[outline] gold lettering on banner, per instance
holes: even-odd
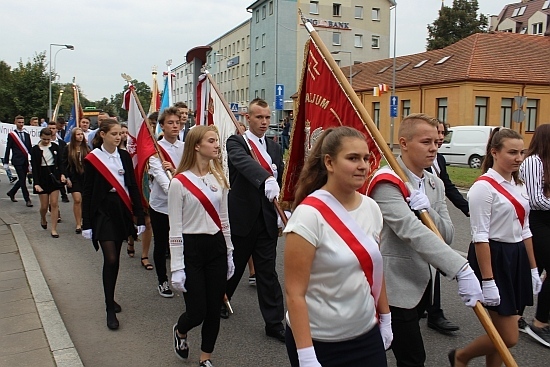
[[[321,108],[326,109],[330,103],[330,101],[325,98],[324,97],[317,94],[311,93],[306,93],[306,98],[305,98],[307,103],[311,103],[321,107]]]
[[[320,75],[320,73],[316,68],[319,63],[310,50],[309,55],[308,62],[308,66],[307,70],[313,80],[316,80],[316,77]]]

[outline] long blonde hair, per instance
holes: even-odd
[[[179,165],[176,170],[176,174],[183,172],[192,168],[197,164],[197,153],[195,150],[195,146],[201,143],[206,133],[213,130],[219,138],[218,128],[214,125],[210,125],[208,126],[196,126],[192,128],[186,136],[183,155]],[[223,171],[223,168],[221,162],[221,158],[222,152],[220,151],[217,159],[211,159],[209,163],[209,170],[216,178],[219,183],[222,187],[229,188],[229,184]]]
[[[68,152],[68,162],[69,166],[71,166],[73,170],[80,174],[84,173],[83,161],[85,157],[90,151],[85,138],[79,143],[76,139],[76,133],[79,131],[83,133],[83,129],[76,127],[71,130],[71,135],[70,142],[67,146]]]

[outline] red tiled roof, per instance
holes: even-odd
[[[550,69],[547,64],[550,59],[550,37],[503,32],[477,33],[442,49],[399,57],[396,60],[396,68],[408,63],[404,68],[396,72],[396,87],[406,87],[464,81],[482,81],[539,84],[550,85]],[[391,86],[393,58],[353,65],[353,86],[356,91],[372,90],[374,86],[383,83]],[[438,65],[436,63],[446,56],[451,56],[448,60]],[[341,69],[345,76],[349,74],[348,66]],[[424,60],[429,60],[416,69],[415,66]],[[387,67],[384,72],[378,73]]]
[[[516,28],[515,32],[519,33],[523,27],[527,27],[529,18],[531,18],[538,10],[544,13],[550,15],[550,9],[543,10],[542,7],[546,0],[533,0],[526,2],[520,2],[506,5],[503,9],[498,18],[498,26],[503,21],[509,18],[516,22]],[[526,7],[524,14],[518,16],[512,17],[514,10],[524,6]]]

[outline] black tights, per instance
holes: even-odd
[[[114,293],[119,269],[121,246],[122,248],[122,241],[99,241],[103,254],[104,259],[103,272],[102,271],[105,300],[107,310],[114,310]]]

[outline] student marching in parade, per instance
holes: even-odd
[[[233,251],[229,223],[227,201],[228,185],[220,163],[219,137],[215,126],[195,126],[187,135],[182,159],[171,182],[168,194],[168,203],[170,234],[169,238],[171,258],[172,284],[176,290],[183,291],[186,309],[173,328],[175,354],[181,358],[188,358],[189,348],[186,335],[190,330],[202,323],[200,365],[204,367],[212,367],[211,357],[219,331],[220,321],[219,312],[223,299],[227,279],[233,275],[234,268],[232,255]]]
[[[29,133],[23,130],[24,122],[24,117],[20,115],[15,117],[14,122],[16,129],[8,134],[3,162],[3,166],[6,171],[9,169],[9,163],[10,151],[12,157],[11,162],[15,169],[18,179],[12,188],[8,191],[7,195],[13,203],[18,201],[14,198],[20,187],[27,207],[33,207],[26,184],[27,173],[29,170],[29,164],[28,155],[30,154],[31,146],[31,139]]]
[[[532,236],[529,226],[529,203],[525,186],[519,177],[519,168],[524,158],[523,140],[520,134],[513,130],[505,128],[495,128],[491,134],[482,166],[483,173],[472,186],[468,194],[468,201],[476,205],[470,205],[472,241],[468,254],[468,259],[477,277],[482,285],[484,302],[494,325],[508,348],[514,347],[518,340],[518,315],[522,314],[526,306],[533,305],[533,294],[538,293],[542,284],[538,273],[532,246]],[[453,350],[448,354],[451,366],[466,366],[471,359],[485,355],[486,366],[491,367],[502,366],[502,360],[490,337],[486,334],[479,337],[462,349]]]
[[[73,202],[73,209],[76,225],[75,233],[79,234],[81,233],[82,215],[82,193],[84,182],[84,160],[86,156],[90,151],[85,139],[82,129],[77,127],[72,129],[70,141],[64,150],[62,160],[66,175],[66,179],[67,191],[72,194]]]
[[[112,330],[118,329],[119,325],[116,313],[121,311],[121,307],[114,301],[114,294],[119,267],[120,253],[123,241],[130,236],[136,237],[145,230],[141,201],[135,178],[132,161],[128,152],[117,148],[121,139],[121,126],[115,119],[105,119],[101,123],[94,139],[95,149],[87,155],[84,161],[85,178],[82,196],[82,235],[93,242],[96,251],[101,247],[104,259],[103,272],[103,280],[107,317],[107,327]],[[134,215],[137,220],[137,232],[133,219]]]
[[[173,176],[180,162],[185,144],[177,138],[180,131],[180,115],[176,107],[171,107],[164,110],[159,119],[159,123],[164,134],[162,139],[158,141],[158,146],[164,157],[165,161],[161,161],[160,157],[156,156],[149,157],[149,174],[152,178],[151,191],[149,199],[149,211],[154,239],[154,247],[153,254],[158,283],[157,289],[161,297],[169,298],[173,297],[173,293],[169,285],[166,266],[166,251],[169,250],[169,232],[170,228],[168,214],[168,192],[170,184],[170,180],[167,175],[166,171],[170,171]]]
[[[59,237],[57,230],[57,220],[59,216],[59,207],[58,202],[60,189],[65,182],[64,169],[61,163],[61,154],[59,146],[51,142],[53,137],[51,128],[43,128],[40,132],[40,142],[31,149],[31,163],[33,175],[34,187],[33,193],[39,195],[40,203],[40,224],[43,229],[47,228],[46,214],[49,206],[51,210],[51,236],[55,238]]]
[[[382,215],[375,201],[355,191],[364,185],[369,169],[369,150],[364,135],[353,128],[340,127],[326,130],[317,140],[301,173],[295,196],[295,209],[284,231],[287,235],[285,249],[285,291],[288,307],[286,337],[287,352],[292,366],[311,367],[324,366],[387,366],[385,351],[392,343],[391,316],[384,284],[382,257],[379,248],[380,233],[383,225]]]
[[[384,273],[389,304],[392,315],[392,329],[394,337],[392,344],[392,350],[397,361],[397,366],[424,366],[426,355],[419,323],[420,317],[429,305],[433,290],[433,281],[436,268],[445,276],[458,281],[458,292],[463,302],[473,308],[478,300],[483,300],[482,292],[478,281],[467,261],[449,246],[453,237],[454,229],[446,206],[444,184],[437,176],[426,171],[436,158],[438,137],[438,121],[424,114],[411,114],[401,121],[398,133],[401,156],[396,159],[407,176],[412,188],[411,192],[400,178],[387,167],[379,169],[369,185],[368,193],[379,205],[384,221],[381,237],[381,251],[384,261]],[[420,221],[417,214],[424,211],[428,213],[442,236],[443,240]]]
[[[533,248],[539,274],[546,270],[547,275],[538,295],[536,313],[533,322],[526,328],[526,332],[546,347],[550,347],[550,328],[549,324],[550,308],[550,281],[548,275],[550,271],[550,166],[550,124],[544,124],[536,127],[526,158],[520,168],[520,175],[525,183],[530,205],[529,224],[532,234]]]

